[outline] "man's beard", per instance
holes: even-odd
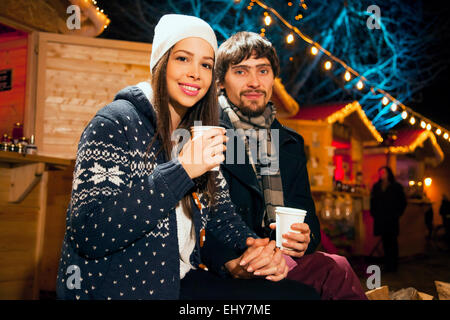
[[[266,103],[265,105],[264,101],[262,105],[257,105],[257,108],[255,109],[248,106],[244,105],[242,98],[239,106],[237,106],[242,113],[246,116],[253,117],[257,117],[263,114],[266,108]],[[264,94],[264,99],[266,95],[266,92],[262,91],[256,91]],[[255,102],[250,102],[250,105],[254,105],[259,102],[253,101]],[[243,92],[240,96],[242,97],[247,92]]]

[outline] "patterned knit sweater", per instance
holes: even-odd
[[[157,140],[146,157],[147,148],[155,133],[156,115],[144,93],[137,87],[128,87],[119,92],[114,101],[99,111],[83,131],[78,147],[71,197],[66,219],[66,232],[63,244],[57,279],[57,294],[59,299],[178,299],[180,284],[179,255],[175,207],[184,195],[193,191],[194,183],[189,177],[177,158],[167,162],[162,152],[155,156],[161,145]],[[246,226],[235,212],[229,197],[228,188],[224,177],[219,173],[216,180],[216,206],[208,208],[203,197],[199,195],[204,208],[201,212],[194,204],[193,220],[196,234],[196,246],[190,258],[192,265],[197,268],[201,261],[199,243],[200,230],[204,228],[212,232],[238,254],[245,250],[245,241],[248,236],[257,237]]]

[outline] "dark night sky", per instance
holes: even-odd
[[[429,23],[436,20],[436,30],[433,34],[437,42],[430,50],[440,53],[442,59],[446,61],[446,69],[441,72],[421,93],[421,102],[406,104],[412,109],[420,113],[436,123],[445,127],[450,130],[450,119],[448,109],[450,106],[450,52],[449,48],[450,38],[450,25],[448,17],[450,13],[449,7],[444,5],[447,2],[437,1],[428,1],[423,1],[424,15],[424,22]]]
[[[423,20],[425,24],[434,23],[434,31],[431,33],[436,42],[428,49],[434,54],[438,53],[438,58],[446,61],[447,68],[444,70],[420,92],[410,99],[410,101],[403,101],[407,106],[438,124],[450,130],[450,118],[447,114],[447,110],[450,106],[450,46],[446,44],[450,43],[450,13],[449,6],[445,1],[427,0],[422,0],[423,14]],[[106,0],[100,0],[99,4],[112,19],[114,22],[114,15],[121,14],[114,11],[114,2],[110,2]],[[111,36],[113,32],[107,29],[102,36],[107,38]],[[116,26],[110,25],[111,30]],[[391,92],[394,96],[396,92]],[[412,0],[403,0],[407,2]],[[127,39],[132,41],[135,39]]]

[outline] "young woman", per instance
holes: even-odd
[[[152,72],[151,86],[144,83],[121,90],[112,103],[100,110],[84,130],[79,143],[70,204],[67,213],[67,226],[57,280],[57,296],[62,299],[124,299],[259,298],[258,293],[274,287],[281,289],[276,298],[316,298],[315,292],[309,288],[300,287],[287,281],[273,282],[262,279],[251,280],[250,289],[242,285],[242,280],[221,278],[201,269],[200,246],[202,229],[212,230],[219,240],[235,250],[238,255],[245,251],[245,262],[259,261],[257,267],[280,279],[285,277],[283,271],[285,264],[273,247],[250,231],[235,213],[222,174],[208,171],[223,161],[226,138],[224,129],[208,130],[201,138],[185,142],[180,153],[176,152],[178,139],[171,139],[176,129],[187,129],[199,120],[204,125],[215,125],[218,121],[214,66],[217,43],[214,33],[210,26],[199,18],[181,15],[167,15],[162,17],[155,29],[150,67]],[[201,161],[192,161],[192,155],[199,157]]]

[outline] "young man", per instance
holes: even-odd
[[[232,202],[237,206],[236,210],[251,229],[261,237],[274,237],[274,206],[292,207],[306,210],[307,214],[304,223],[292,225],[292,229],[300,231],[300,234],[288,234],[283,236],[284,240],[283,246],[292,250],[281,250],[289,268],[288,278],[313,287],[320,293],[322,299],[367,299],[358,279],[345,257],[314,251],[320,242],[320,227],[310,189],[305,156],[303,138],[292,130],[282,126],[275,118],[275,108],[270,101],[275,77],[279,74],[279,61],[275,50],[269,41],[255,33],[247,32],[238,32],[220,46],[216,61],[216,70],[221,91],[219,98],[220,110],[220,124],[232,132],[246,132],[246,138],[234,133],[227,145],[227,159],[221,168],[229,187]],[[241,266],[240,257],[220,246],[211,234],[207,233],[203,249],[208,260],[204,262],[215,270],[220,267],[236,278],[241,278],[258,276],[258,271]],[[265,151],[262,156],[254,151],[261,148]],[[255,140],[259,148],[254,148]],[[240,148],[244,143],[245,149]]]

